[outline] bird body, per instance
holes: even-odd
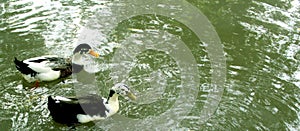
[[[61,78],[65,78],[69,76],[74,72],[76,73],[80,72],[83,68],[84,61],[83,63],[81,60],[84,54],[89,54],[95,57],[99,57],[99,55],[96,51],[95,53],[88,44],[80,44],[75,48],[73,52],[73,56],[70,58],[65,58],[59,57],[56,55],[48,55],[30,58],[22,61],[15,58],[14,62],[17,69],[17,70],[21,72],[25,80],[30,83],[36,81],[52,81]]]
[[[99,96],[97,95],[90,95],[82,97],[76,98],[69,98],[58,96],[49,96],[48,99],[48,108],[53,119],[55,121],[59,123],[71,125],[71,124],[82,123],[86,123],[92,121],[101,120],[111,116],[115,114],[119,109],[119,105],[118,96],[121,95],[123,96],[126,95],[130,98],[134,100],[135,96],[130,92],[128,87],[124,84],[116,84],[110,91],[109,95],[107,99]]]
[[[29,82],[33,82],[37,80],[42,81],[51,81],[55,80],[59,78],[64,78],[72,74],[72,63],[70,59],[64,58],[59,57],[55,55],[48,55],[44,56],[36,57],[21,61],[16,58],[15,58],[14,62],[16,66],[16,67],[22,74],[25,80]]]
[[[59,123],[67,123],[65,124],[72,123],[84,123],[95,120],[105,119],[108,115],[108,113],[104,105],[105,105],[106,100],[102,98],[95,95],[89,95],[91,96],[81,97],[79,99],[75,98],[68,98],[56,96],[55,97],[49,96],[48,99],[48,109],[50,110],[50,114],[55,121]],[[89,109],[87,110],[85,112],[85,109]],[[90,115],[85,115],[86,113]]]

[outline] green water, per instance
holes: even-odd
[[[101,53],[101,58],[95,60],[98,71],[95,75],[96,92],[104,96],[108,94],[108,89],[118,80],[126,77],[126,81],[137,94],[139,99],[136,103],[120,98],[120,111],[113,117],[95,124],[91,123],[77,126],[76,130],[125,130],[162,129],[164,124],[166,128],[184,130],[300,130],[300,43],[300,2],[296,0],[218,0],[214,1],[204,0],[187,0],[191,5],[202,12],[212,24],[220,39],[226,64],[223,68],[227,75],[222,75],[226,81],[221,91],[220,102],[217,96],[210,96],[214,86],[212,83],[214,70],[212,58],[205,42],[198,38],[195,32],[183,23],[173,18],[150,13],[128,18],[111,27],[115,17],[114,12],[123,7],[129,8],[133,3],[118,1],[63,1],[65,0],[55,1],[46,0],[39,2],[33,0],[17,1],[0,1],[0,104],[0,130],[69,130],[70,127],[56,123],[49,116],[46,99],[48,95],[57,95],[68,96],[75,95],[74,85],[78,85],[70,76],[65,83],[56,82],[44,83],[36,90],[30,91],[31,84],[24,82],[14,66],[13,60],[15,56],[21,59],[48,54],[55,54],[61,56],[69,56],[77,43],[86,42],[94,46],[97,51]],[[201,112],[209,101],[209,96],[214,100],[216,107],[207,121],[203,119]],[[179,48],[177,57],[173,57],[171,50],[157,50],[146,47],[153,44],[173,45],[174,49]],[[151,124],[142,128],[137,125],[126,127],[123,122],[124,118],[129,118]],[[184,107],[175,108],[175,116],[165,116],[166,121],[156,119],[180,102]],[[178,58],[192,57],[197,66],[181,66]],[[182,81],[193,74],[197,77],[196,86],[187,82],[186,86],[182,88]],[[171,2],[163,8],[170,8],[176,12],[182,11],[183,7],[172,6],[175,2]],[[138,44],[146,46],[133,58],[129,57],[135,50],[139,49]],[[119,62],[118,57],[129,60],[124,62],[125,66],[121,68],[115,66]],[[179,47],[167,38],[184,42],[185,47]],[[192,74],[183,74],[181,68],[196,69]],[[188,89],[190,95],[181,96],[181,90]],[[179,53],[184,49],[188,49],[192,56]],[[117,50],[125,47],[127,42],[134,46],[125,50]],[[126,69],[133,64],[126,74],[117,72]],[[182,111],[185,115],[175,119]],[[196,23],[196,26],[204,26],[203,23]],[[93,33],[93,29],[102,33]],[[90,21],[98,23],[91,25]],[[87,26],[90,30],[84,30]],[[83,87],[88,91],[89,87]],[[187,99],[182,101],[177,99]]]

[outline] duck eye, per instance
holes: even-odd
[[[89,49],[83,48],[82,47],[81,52],[84,53],[88,52]]]

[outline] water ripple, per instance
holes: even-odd
[[[66,84],[48,84],[39,88],[32,92],[28,91],[26,85],[24,85],[12,62],[14,56],[18,54],[22,57],[33,56],[43,54],[57,54],[63,56],[69,56],[77,43],[86,42],[96,46],[97,50],[106,55],[108,59],[112,56],[115,48],[122,46],[117,41],[130,34],[134,34],[138,39],[145,33],[151,34],[155,38],[159,37],[159,28],[170,31],[178,35],[185,35],[188,44],[193,45],[191,50],[196,54],[201,77],[201,85],[195,107],[188,116],[183,116],[186,120],[182,122],[182,126],[195,130],[222,130],[244,129],[249,130],[299,130],[300,113],[299,109],[300,97],[299,93],[300,87],[300,66],[299,25],[300,21],[299,6],[299,0],[293,0],[287,5],[279,4],[287,2],[282,0],[276,1],[277,5],[271,2],[252,1],[248,2],[235,0],[227,1],[190,1],[201,8],[214,24],[224,42],[227,59],[228,79],[222,100],[217,111],[207,123],[199,126],[199,114],[211,90],[210,85],[211,74],[210,61],[204,44],[194,39],[191,32],[186,31],[183,25],[172,26],[175,22],[169,19],[165,21],[157,16],[142,16],[124,21],[118,25],[118,31],[110,35],[101,33],[109,28],[110,23],[106,21],[98,25],[89,25],[89,18],[99,11],[100,15],[111,16],[112,12],[108,6],[110,1],[102,1],[92,0],[87,2],[82,0],[70,1],[61,0],[57,1],[47,0],[41,1],[29,0],[11,1],[0,3],[0,42],[1,46],[0,51],[0,79],[1,95],[0,102],[1,114],[0,121],[1,127],[13,130],[40,130],[44,129],[63,130],[69,130],[69,128],[55,123],[49,116],[46,99],[48,95],[64,95],[74,94],[72,87],[75,82],[71,80],[66,80]],[[167,59],[168,51],[166,54],[151,58],[154,62],[150,64],[141,62],[135,65],[129,80],[138,91],[152,93],[139,95],[146,97],[138,101],[144,104],[138,106],[128,102],[122,103],[119,114],[136,118],[149,118],[161,113],[169,108],[176,99],[181,86],[176,86],[180,79],[176,77],[181,73],[175,67],[169,67],[171,62]],[[108,83],[112,83],[108,70],[117,63],[103,65],[97,76],[97,82],[106,87]],[[99,130],[97,126],[84,126],[78,127],[79,130]],[[180,12],[180,7],[159,4],[160,7],[169,7]],[[139,56],[139,60],[150,59],[151,54]],[[153,71],[152,67],[160,67],[156,65],[161,65],[161,69],[154,73],[148,73]],[[100,88],[103,95],[107,92],[107,88]],[[145,41],[134,39],[136,43],[141,44]],[[165,124],[173,125],[176,121],[171,121]],[[120,2],[118,6],[128,6],[124,3]],[[143,18],[144,23],[140,24],[139,18]],[[154,101],[158,98],[164,104]],[[161,87],[155,89],[150,84]],[[88,33],[79,36],[83,31]],[[86,26],[95,28],[88,30]],[[180,113],[182,109],[175,109]],[[100,59],[105,62],[110,60]],[[110,124],[115,124],[109,120]]]

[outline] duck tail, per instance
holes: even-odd
[[[63,100],[65,100],[69,98],[64,98],[60,99],[56,97],[52,96],[48,96],[48,109],[50,112],[50,114],[54,121],[58,122],[58,123],[70,125],[77,123],[78,123],[77,117],[77,113],[76,115],[73,110],[77,111],[74,109],[72,105],[70,105]]]
[[[52,96],[48,96],[48,109],[50,110],[50,114],[52,112],[53,108],[56,104],[55,105],[55,101]]]
[[[57,103],[56,105],[55,101],[52,96],[48,96],[48,103],[47,104],[49,112],[50,110],[50,115],[54,118],[52,119],[56,119],[58,116],[59,115],[61,114],[57,114],[59,110],[57,108]]]
[[[14,62],[16,67],[20,72],[21,70],[20,69],[23,65],[24,67],[25,62],[24,64],[21,60],[20,62],[15,56],[14,58]]]
[[[25,63],[24,62],[19,60],[15,57],[14,56],[15,60],[14,58],[15,68],[16,66],[17,70],[26,75],[31,74],[29,75],[34,76],[38,73],[27,66],[29,65]]]

